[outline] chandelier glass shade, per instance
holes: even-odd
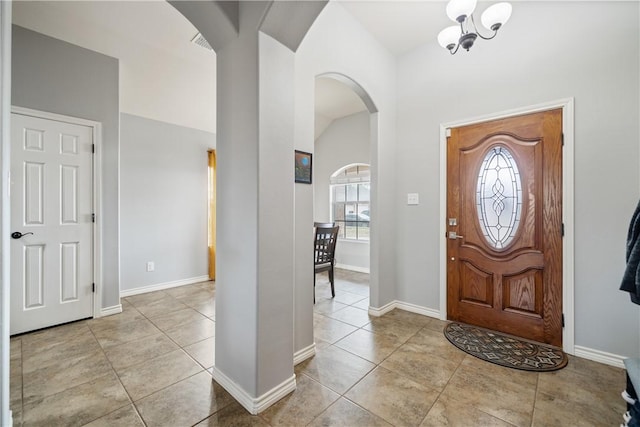
[[[494,33],[488,36],[482,35],[477,29],[473,15],[478,0],[450,0],[446,8],[447,15],[450,19],[458,24],[444,29],[438,34],[438,43],[444,48],[448,49],[451,54],[455,54],[460,47],[468,51],[471,48],[478,37],[482,39],[489,40],[495,37],[498,31],[510,18],[512,11],[512,7],[510,3],[506,2],[497,3],[491,6],[484,11],[481,16],[482,25]]]

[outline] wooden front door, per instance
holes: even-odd
[[[447,313],[449,319],[463,322],[558,346],[562,346],[562,109],[557,109],[451,129],[447,154],[447,263]]]

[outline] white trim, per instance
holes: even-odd
[[[12,105],[11,110],[12,113],[38,118],[78,125],[90,127],[94,127],[100,123],[92,120],[59,114],[40,110],[36,110],[28,108]]]
[[[395,300],[379,308],[371,307],[370,306],[368,311],[370,315],[378,317],[383,315],[397,308],[406,311],[414,313],[433,318],[440,319],[440,310],[433,309],[402,301]]]
[[[122,306],[123,305],[119,304],[114,306],[104,308],[100,310],[100,315],[96,317],[101,317],[108,316],[121,313],[123,310],[122,311]]]
[[[94,300],[94,317],[100,317],[103,303],[103,255],[102,251],[104,218],[102,208],[102,124],[98,123],[93,128],[94,143],[93,168],[94,177],[93,184],[94,203],[93,208],[95,214],[94,235],[94,281],[96,289]]]
[[[255,415],[263,411],[282,398],[296,389],[296,379],[295,374],[278,385],[257,398],[253,398],[244,390],[230,379],[213,365],[212,372],[213,379],[235,398],[250,414]]]
[[[577,345],[576,344],[574,348],[575,352],[575,356],[601,363],[620,368],[625,368],[624,364],[624,360],[626,357],[606,352],[585,347]]]
[[[370,273],[370,269],[369,268],[356,266],[349,265],[337,263],[334,268],[337,268],[351,271],[365,273],[369,274]]]
[[[368,310],[368,313],[373,316],[378,317],[379,317],[391,311],[395,308],[396,301],[394,300],[378,308],[370,306]]]
[[[209,281],[209,277],[206,275],[202,276],[184,279],[168,282],[161,283],[130,289],[124,290],[120,290],[120,297],[126,297],[141,294],[162,290],[198,283],[202,282]]]
[[[563,112],[563,127],[564,139],[562,172],[563,188],[563,221],[565,228],[565,235],[563,241],[563,311],[565,318],[565,326],[563,330],[563,349],[566,353],[575,354],[574,285],[574,138],[574,98],[566,98],[554,101],[453,122],[440,124],[440,234],[441,238],[440,243],[440,318],[446,321],[447,311],[447,278],[446,241],[444,237],[447,230],[446,221],[447,171],[447,143],[446,134],[449,129],[509,117],[561,108]]]
[[[293,357],[294,366],[316,355],[316,346],[315,341],[314,343],[298,351],[294,352],[294,359]]]
[[[17,106],[11,106],[11,113],[31,117],[50,120],[82,126],[90,127],[92,130],[93,143],[95,148],[92,158],[92,178],[93,182],[92,191],[92,205],[93,211],[96,215],[96,219],[93,227],[93,282],[95,285],[95,291],[93,297],[93,318],[101,317],[101,311],[103,292],[102,279],[102,230],[103,224],[101,211],[102,201],[102,172],[101,167],[102,161],[101,157],[102,139],[102,124],[96,121]]]
[[[425,307],[409,303],[399,301],[395,301],[395,308],[396,308],[421,315],[438,319],[440,318],[440,311],[438,310]]]
[[[563,130],[564,136],[563,167],[563,222],[564,226],[563,253],[563,309],[565,325],[563,332],[563,350],[570,354],[575,354],[575,305],[574,250],[575,229],[574,214],[574,191],[575,187],[574,178],[574,140],[575,136],[574,129],[574,98],[568,98],[562,106],[563,110]]]
[[[0,225],[1,249],[0,273],[1,277],[0,318],[0,375],[0,425],[12,425],[12,415],[10,409],[10,270],[9,233],[11,233],[10,224],[10,199],[9,195],[10,181],[10,133],[11,71],[12,1],[0,1],[0,134],[1,142],[0,177],[1,221]]]

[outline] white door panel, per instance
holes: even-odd
[[[24,234],[21,238],[11,240],[11,335],[84,318],[91,317],[93,312],[93,284],[92,157],[93,133],[90,127],[12,113],[11,194],[11,215],[12,231]]]

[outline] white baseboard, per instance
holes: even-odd
[[[612,366],[622,368],[624,369],[624,360],[626,357],[606,352],[585,347],[576,345],[574,348],[575,350],[574,354],[575,356],[598,362]]]
[[[417,305],[396,300],[395,300],[379,308],[369,307],[369,313],[373,316],[379,317],[392,310],[396,308],[411,312],[422,315],[435,318],[440,319],[440,312],[441,311]]]
[[[368,311],[370,315],[374,316],[379,317],[392,310],[395,308],[396,301],[391,301],[390,303],[386,304],[383,306],[378,308],[370,306]]]
[[[103,308],[100,311],[99,317],[100,316],[101,317],[108,316],[121,313],[122,311],[122,306],[123,305],[119,304],[114,306]]]
[[[316,354],[316,346],[315,341],[314,343],[305,348],[299,350],[294,353],[294,366],[312,357]]]
[[[167,282],[130,289],[120,290],[120,297],[126,297],[155,291],[168,289],[176,287],[188,285],[201,282],[209,281],[209,276],[200,276],[198,277],[189,278],[175,281]]]
[[[296,389],[296,383],[295,374],[291,377],[257,398],[252,397],[224,374],[214,366],[212,370],[213,379],[235,398],[250,414],[255,415],[265,410],[270,406]]]
[[[335,268],[358,272],[369,274],[370,273],[370,269],[365,267],[353,266],[344,264],[336,263]]]
[[[395,308],[401,309],[407,311],[418,314],[438,319],[440,319],[440,311],[438,310],[425,307],[409,303],[399,301],[395,301],[396,305]]]

